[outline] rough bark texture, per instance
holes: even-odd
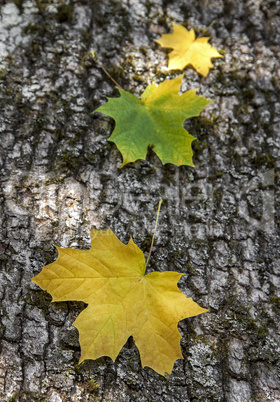
[[[276,0],[121,0],[22,0],[2,1],[0,12],[0,73],[1,77],[0,152],[0,258],[1,262],[0,279],[0,401],[166,401],[236,401],[280,401],[280,338],[279,315],[280,301],[279,192],[280,112],[279,83],[280,3]],[[106,357],[78,365],[80,352],[77,331],[71,324],[84,306],[79,302],[51,303],[51,298],[29,280],[57,256],[54,246],[88,248],[90,228],[106,229],[109,225],[123,243],[131,236],[147,256],[149,250],[158,201],[164,199],[155,246],[151,257],[149,270],[175,270],[186,274],[179,283],[182,291],[211,312],[180,322],[183,359],[177,361],[169,380],[146,368],[141,368],[138,352],[130,338],[115,363]],[[175,76],[166,74],[167,53],[152,41],[169,30],[173,21],[202,33],[213,20],[217,22],[209,29],[212,44],[224,52],[224,58],[216,61],[208,77],[204,79],[191,69],[186,69],[182,91],[200,87],[199,93],[214,101],[201,115],[186,122],[187,129],[199,139],[193,143],[196,168],[162,165],[151,149],[146,159],[120,169],[121,157],[116,147],[107,141],[115,123],[107,116],[90,113],[107,100],[105,96],[117,96],[118,92],[89,55],[93,48],[104,65],[125,89],[139,95],[147,84]]]

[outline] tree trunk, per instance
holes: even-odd
[[[0,401],[132,401],[180,402],[185,401],[224,401],[235,402],[280,400],[280,341],[279,312],[280,303],[279,192],[280,112],[279,83],[280,3],[272,0],[170,0],[15,0],[2,2],[0,10],[0,100],[1,104],[0,125],[0,262],[0,337]],[[124,244],[131,236],[147,257],[152,237],[158,202],[162,197],[163,203],[148,272],[172,270],[185,274],[179,282],[180,290],[210,312],[179,322],[183,359],[177,360],[170,378],[165,378],[141,364],[137,349],[131,337],[114,363],[107,357],[78,364],[80,353],[78,334],[72,323],[85,306],[81,301],[52,303],[50,295],[31,282],[31,278],[40,272],[43,266],[55,260],[58,255],[53,245],[89,249],[91,228],[104,229],[110,227]],[[121,168],[121,155],[116,146],[107,140],[114,127],[114,121],[103,114],[90,114],[110,97],[118,97],[118,90],[95,62],[90,52],[93,48],[103,65],[124,89],[139,96],[149,83],[177,76],[181,72],[167,73],[167,51],[152,41],[172,30],[172,21],[195,29],[196,34],[211,35],[210,43],[223,53],[223,59],[213,59],[214,66],[206,79],[189,67],[185,70],[182,91],[199,88],[199,94],[215,101],[198,116],[185,122],[185,128],[198,139],[193,144],[195,168],[162,164],[152,149],[148,150],[147,158]]]

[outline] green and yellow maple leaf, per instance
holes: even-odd
[[[119,89],[121,97],[117,98],[109,98],[107,103],[99,107],[93,112],[100,112],[109,115],[115,120],[116,124],[114,131],[108,140],[115,143],[123,156],[123,166],[127,163],[146,158],[147,150],[148,146],[152,146],[154,151],[161,160],[163,164],[170,163],[177,165],[188,165],[193,166],[192,157],[193,154],[191,144],[195,138],[186,131],[183,127],[183,123],[187,118],[198,116],[203,108],[212,102],[203,97],[196,96],[196,90],[191,90],[186,92],[181,95],[178,93],[180,89],[183,77],[183,75],[174,79],[166,80],[157,86],[153,84],[147,86],[140,99],[134,95],[126,91]]]
[[[199,306],[190,298],[186,298],[178,288],[177,283],[182,274],[174,272],[152,272],[145,276],[145,261],[143,253],[131,239],[127,245],[122,243],[109,228],[105,231],[92,230],[91,235],[92,242],[90,250],[86,251],[58,248],[58,257],[56,261],[46,266],[42,270],[32,281],[51,294],[54,301],[80,300],[88,304],[85,310],[78,316],[73,325],[78,329],[81,348],[81,355],[80,362],[86,359],[96,359],[102,356],[108,356],[115,360],[126,341],[132,335],[140,353],[142,365],[151,367],[160,374],[171,373],[175,360],[182,357],[180,346],[181,336],[177,327],[178,321],[207,311]]]
[[[173,23],[173,33],[165,34],[159,39],[154,41],[163,47],[173,49],[171,53],[169,53],[169,59],[168,70],[177,70],[175,69],[183,70],[187,65],[191,65],[202,75],[206,77],[209,73],[209,69],[213,67],[211,60],[211,58],[219,58],[223,56],[212,46],[208,43],[209,37],[199,37],[195,40],[195,34],[193,28],[189,31],[183,26]]]

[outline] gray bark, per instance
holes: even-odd
[[[279,226],[279,189],[280,111],[279,84],[280,2],[271,0],[192,0],[126,0],[66,1],[16,0],[2,3],[0,14],[0,63],[1,93],[0,136],[0,224],[0,319],[0,401],[227,401],[280,401],[279,339],[280,275]],[[51,297],[31,282],[31,278],[56,258],[55,245],[88,249],[90,228],[106,229],[109,225],[122,242],[128,242],[130,235],[147,256],[151,240],[158,201],[164,199],[157,235],[148,270],[175,270],[185,274],[180,282],[180,289],[210,312],[179,322],[183,359],[177,361],[169,381],[148,368],[141,368],[139,354],[131,338],[114,363],[107,357],[77,365],[80,353],[77,330],[71,324],[84,307],[82,302],[51,303]],[[199,139],[193,143],[195,167],[163,165],[150,149],[146,161],[138,161],[121,169],[121,155],[115,146],[107,141],[115,123],[107,116],[90,113],[106,101],[107,96],[118,96],[118,91],[91,58],[89,50],[94,49],[104,65],[126,90],[139,95],[150,82],[158,83],[166,77],[167,53],[152,41],[163,33],[170,32],[172,22],[180,23],[201,33],[214,19],[216,23],[209,29],[212,44],[224,53],[224,58],[213,60],[214,67],[205,79],[191,69],[186,69],[182,90],[200,88],[199,93],[214,101],[201,115],[186,122],[186,128]]]

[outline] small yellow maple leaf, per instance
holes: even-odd
[[[177,283],[182,275],[176,272],[152,272],[145,276],[145,262],[144,255],[131,238],[126,246],[109,229],[105,231],[92,230],[91,235],[91,249],[86,251],[71,249],[58,248],[58,257],[56,261],[46,266],[42,270],[32,281],[51,294],[54,301],[80,300],[88,304],[85,310],[78,316],[73,325],[78,329],[81,348],[81,362],[86,359],[96,359],[102,356],[110,356],[114,361],[128,338],[132,335],[140,353],[142,365],[151,367],[160,374],[171,373],[175,360],[182,357],[180,346],[181,336],[177,327],[178,321],[207,311],[199,306],[190,298],[186,298],[178,288]]]
[[[211,60],[211,58],[218,58],[222,57],[216,49],[208,43],[209,37],[199,37],[195,40],[195,34],[193,28],[189,31],[183,26],[173,23],[173,33],[161,35],[163,36],[155,42],[166,48],[171,48],[174,50],[169,55],[169,59],[168,70],[177,70],[175,69],[183,70],[187,65],[191,64],[199,73],[205,77],[209,74],[209,69],[213,67]]]

